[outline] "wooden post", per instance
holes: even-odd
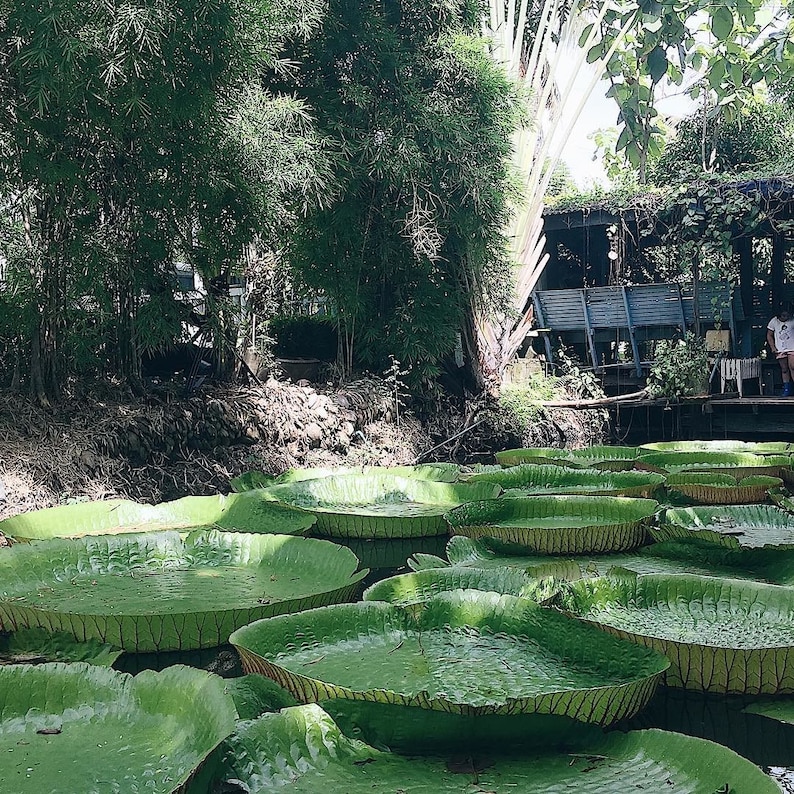
[[[696,337],[700,338],[701,332],[699,304],[700,282],[699,261],[697,253],[694,253],[692,257],[693,294],[693,310],[694,330]]]
[[[772,238],[772,265],[771,270],[772,292],[772,310],[775,314],[778,306],[785,301],[784,289],[785,275],[784,265],[786,248],[786,239],[781,233],[775,233]]]
[[[754,296],[754,263],[752,243],[752,237],[733,238],[733,249],[739,258],[739,298],[741,302],[744,319],[741,324],[741,356],[747,357],[753,354],[752,347],[752,324],[755,313]],[[736,345],[737,340],[733,340],[733,344]],[[759,306],[763,313],[764,307]]]
[[[742,304],[744,314],[748,317],[753,314],[753,290],[754,268],[752,245],[752,237],[742,237],[734,239],[733,244],[734,251],[739,255],[739,292]]]

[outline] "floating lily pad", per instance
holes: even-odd
[[[582,624],[524,599],[468,590],[442,593],[415,612],[376,602],[341,605],[256,622],[235,632],[230,639],[240,652],[245,671],[265,674],[293,693],[302,702],[317,702],[329,699],[368,701],[469,716],[532,714],[558,715],[604,726],[637,712],[647,702],[668,662],[658,654],[612,638],[592,628],[581,634]]]
[[[767,700],[761,700],[750,704],[743,709],[745,713],[758,715],[782,724],[789,726],[794,726],[794,698],[790,697],[778,697],[778,698]]]
[[[575,469],[562,466],[522,464],[490,473],[484,473],[470,477],[468,482],[489,482],[497,484],[507,491],[507,496],[554,494],[603,495],[650,497],[665,481],[664,476],[656,473],[632,471],[616,472],[608,472],[596,469]]]
[[[235,710],[220,678],[202,671],[176,665],[160,673],[144,672],[134,677],[102,667],[78,663],[0,667],[0,778],[4,790],[16,794],[75,794],[79,792],[121,792],[132,794],[171,794],[180,790],[216,746],[234,731]]]
[[[460,467],[460,481],[467,481],[472,477],[481,474],[498,471],[500,471],[504,468],[498,464],[478,464],[464,465]]]
[[[398,575],[382,580],[367,588],[363,596],[364,601],[383,601],[402,607],[411,606],[429,601],[441,592],[470,589],[516,596],[542,603],[550,598],[556,590],[552,582],[547,579],[537,578],[525,571],[514,568],[506,568],[486,570],[462,567],[448,567]]]
[[[234,703],[239,719],[244,720],[254,719],[265,713],[277,711],[281,709],[297,705],[295,698],[288,692],[273,681],[260,675],[243,675],[225,680],[226,688]]]
[[[452,483],[460,479],[460,467],[452,463],[439,462],[409,466],[380,467],[376,466],[326,468],[328,467],[298,468],[290,469],[278,476],[265,474],[259,471],[246,472],[230,481],[233,490],[238,492],[269,487],[273,485],[352,474],[362,475],[369,474],[385,474],[407,478]]]
[[[95,638],[129,651],[191,650],[222,645],[234,629],[258,618],[350,599],[367,571],[356,572],[359,563],[351,551],[326,541],[298,537],[200,531],[183,538],[176,532],[154,532],[135,535],[102,536],[70,540],[61,539],[16,545],[0,554],[0,624],[5,630],[36,626],[67,632],[80,639]]]
[[[747,504],[764,502],[768,499],[770,490],[780,488],[784,482],[780,478],[758,475],[738,479],[729,474],[710,472],[690,472],[667,475],[666,487],[670,491],[702,504]]]
[[[0,521],[0,533],[18,539],[46,539],[58,537],[76,537],[173,529],[185,530],[208,527],[236,531],[282,534],[301,534],[316,522],[312,514],[264,499],[255,493],[199,497],[188,497],[152,506],[121,499],[80,503],[25,513]]]
[[[491,538],[474,539],[462,536],[452,536],[447,544],[446,551],[449,561],[435,555],[418,553],[408,560],[408,567],[415,572],[419,572],[450,568],[476,568],[482,571],[501,570],[507,568],[520,569],[535,579],[551,578],[573,580],[581,577],[581,569],[571,557],[540,555],[509,555],[491,547]]]
[[[644,456],[650,452],[744,452],[759,455],[775,455],[786,454],[794,452],[794,445],[786,442],[751,442],[726,439],[724,440],[702,440],[647,443],[640,445],[640,457]]]
[[[466,504],[447,513],[446,517],[452,534],[475,538],[490,537],[510,547],[550,554],[568,554],[627,550],[643,544],[646,539],[646,524],[659,506],[654,500],[617,497],[557,496],[510,498]]]
[[[574,581],[585,576],[603,576],[615,568],[623,568],[639,574],[690,574],[723,578],[747,579],[782,585],[794,585],[794,550],[729,548],[706,541],[686,540],[657,543],[629,553],[586,555],[555,557],[544,555],[507,555],[491,547],[487,538],[475,540],[458,536],[450,539],[447,549],[448,563],[436,557],[436,566],[468,567],[489,570],[508,567],[520,569],[537,578],[546,577]],[[433,566],[433,559],[423,560],[425,570]]]
[[[496,453],[495,457],[502,466],[513,466],[523,464],[545,464],[562,465],[567,467],[592,468],[614,471],[630,470],[638,455],[638,448],[628,446],[593,446],[588,448],[573,450],[554,448],[531,448],[508,450]]]
[[[345,736],[331,717],[317,705],[305,705],[266,715],[254,721],[239,724],[236,733],[227,741],[220,779],[243,785],[242,791],[311,794],[322,791],[350,794],[388,794],[427,791],[436,794],[465,794],[474,790],[494,794],[552,794],[568,790],[604,794],[633,791],[678,794],[718,794],[730,780],[730,794],[780,794],[775,783],[756,766],[730,750],[708,741],[656,729],[599,735],[585,731],[566,738],[565,745],[554,751],[535,751],[514,756],[504,753],[458,760],[433,757],[410,757],[384,752]]]
[[[580,580],[567,585],[560,599],[561,606],[568,612],[619,637],[656,649],[672,661],[664,681],[670,686],[709,692],[744,694],[782,694],[794,692],[794,589],[756,582],[687,575],[638,575],[627,574]]]
[[[98,640],[90,639],[84,642],[78,641],[71,635],[61,632],[52,633],[39,628],[30,628],[8,633],[0,633],[0,665],[13,664],[39,664],[49,662],[82,662],[103,666],[112,666],[123,651]]]
[[[650,530],[657,542],[679,538],[695,538],[721,544],[728,547],[758,549],[766,547],[794,548],[794,516],[777,507],[765,505],[733,505],[726,506],[679,508],[669,508],[662,512],[658,526]]]
[[[662,452],[643,454],[637,461],[638,467],[647,466],[673,474],[687,472],[706,471],[732,474],[736,479],[757,475],[780,477],[783,471],[791,468],[791,458],[784,455],[759,455],[742,452]]]
[[[315,533],[333,537],[382,538],[417,537],[445,534],[447,529],[442,515],[455,506],[468,501],[496,498],[502,489],[491,483],[467,484],[452,484],[397,477],[387,474],[373,472],[365,475],[344,475],[278,485],[260,492],[268,497],[313,512],[317,517]]]

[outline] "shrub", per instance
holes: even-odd
[[[688,332],[683,339],[673,340],[663,340],[657,343],[655,351],[655,359],[650,371],[647,383],[648,390],[651,396],[675,399],[704,393],[708,388],[709,361],[704,339]]]

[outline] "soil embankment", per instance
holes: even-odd
[[[366,377],[332,389],[269,379],[262,387],[212,387],[186,399],[164,388],[138,400],[104,384],[94,384],[65,400],[55,410],[45,410],[17,393],[0,392],[0,517],[80,500],[124,497],[153,503],[189,495],[202,495],[229,491],[229,479],[251,468],[277,474],[293,466],[394,465],[411,463],[441,443],[426,459],[490,462],[495,449],[521,445],[583,446],[598,441],[597,434],[603,423],[585,415],[600,413],[557,409],[532,427],[530,437],[518,438],[491,404],[464,413],[440,410],[423,424],[396,403],[394,390],[383,380]],[[442,443],[464,431],[454,443]]]

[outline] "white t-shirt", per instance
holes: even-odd
[[[769,321],[767,329],[773,331],[776,350],[780,352],[794,352],[794,318],[782,322],[778,317],[774,317]]]

